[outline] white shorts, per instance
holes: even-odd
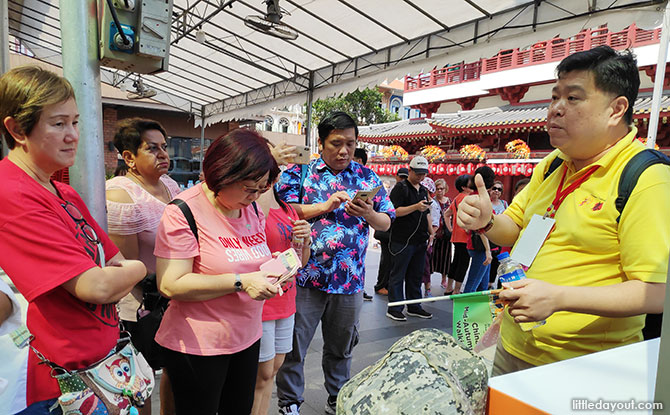
[[[294,323],[294,315],[283,319],[265,321],[262,323],[263,331],[260,346],[259,362],[265,362],[271,360],[278,354],[285,354],[291,351],[292,347]]]

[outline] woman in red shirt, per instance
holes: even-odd
[[[473,192],[467,186],[472,176],[466,174],[458,177],[455,182],[455,186],[459,193],[455,198],[446,215],[446,219],[452,221],[452,234],[451,241],[454,246],[454,254],[451,265],[449,269],[449,278],[454,281],[454,285],[453,289],[449,286],[450,280],[445,289],[445,295],[460,293],[463,281],[470,262],[470,256],[467,250],[467,243],[469,239],[469,234],[456,223],[457,212],[458,206],[464,197]]]
[[[263,332],[260,345],[259,362],[252,415],[268,414],[272,391],[273,381],[284,360],[286,354],[292,350],[294,322],[294,315],[296,311],[296,289],[295,280],[291,279],[282,287],[283,295],[274,297],[265,301],[262,312]],[[267,244],[271,252],[283,252],[293,246],[302,260],[302,266],[306,265],[310,255],[311,239],[309,222],[300,219],[292,206],[280,200],[273,185],[272,192],[265,193],[259,200],[259,204],[267,218],[265,227]],[[283,144],[273,148],[273,155],[279,165],[286,163],[295,147]]]

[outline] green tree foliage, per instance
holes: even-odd
[[[375,88],[367,88],[363,90],[358,89],[345,95],[323,99],[319,99],[313,102],[312,119],[313,125],[317,125],[321,120],[333,111],[342,111],[347,113],[357,120],[358,125],[366,125],[383,123],[400,120],[399,116],[381,107],[381,103],[383,95]]]

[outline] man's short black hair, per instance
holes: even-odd
[[[317,127],[320,141],[322,144],[333,130],[342,130],[351,128],[355,128],[355,135],[357,139],[359,132],[355,120],[345,112],[338,111],[330,114],[319,123]]]
[[[354,152],[354,158],[360,158],[362,162],[363,166],[367,164],[367,158],[368,160],[367,151],[363,148],[356,148]]]
[[[477,174],[481,175],[485,185],[486,189],[490,189],[493,185],[495,181],[495,174],[493,170],[488,166],[482,166],[477,168],[474,173],[471,177],[468,183],[468,187],[476,192],[477,188],[474,182],[474,179]]]
[[[592,49],[572,54],[561,61],[556,70],[559,80],[564,73],[580,70],[588,71],[593,74],[596,87],[605,92],[618,96],[626,97],[629,105],[624,118],[626,124],[631,124],[633,117],[633,108],[638,94],[640,83],[639,72],[635,57],[630,50],[618,52],[608,46],[599,46]]]

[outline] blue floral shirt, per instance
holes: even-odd
[[[299,286],[319,289],[328,293],[339,294],[352,294],[363,290],[365,278],[365,260],[368,243],[369,225],[362,217],[353,217],[346,214],[344,203],[332,212],[310,219],[312,242],[310,259],[306,266],[300,270],[296,278]],[[373,198],[374,210],[388,214],[392,221],[395,217],[395,210],[377,174],[368,168],[352,161],[347,168],[336,175],[327,166],[323,159],[319,158],[306,166],[302,203],[309,204],[325,202],[335,192],[346,191],[352,199],[357,190],[368,190],[382,185],[377,195]],[[301,165],[289,165],[288,169],[283,172],[276,187],[281,199],[288,203],[298,203],[300,189]]]

